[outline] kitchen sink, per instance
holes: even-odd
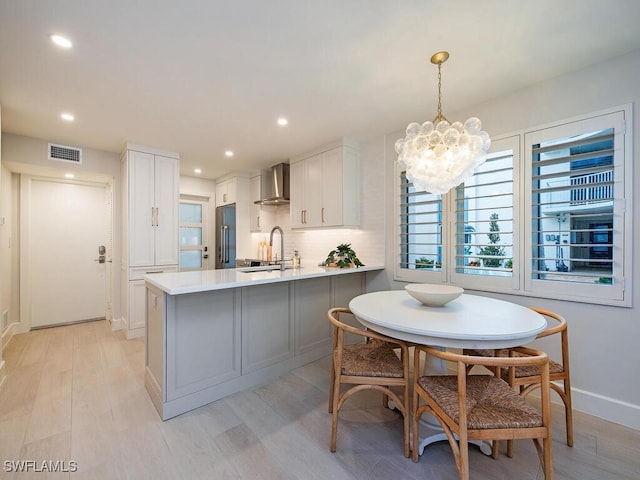
[[[265,271],[268,272],[281,270],[279,265],[264,265],[262,266],[249,267],[241,268],[237,268],[236,271],[243,273],[249,273]],[[284,267],[286,270],[294,268],[290,264]]]

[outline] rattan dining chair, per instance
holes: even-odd
[[[510,356],[500,357],[465,355],[417,345],[414,352],[414,372],[419,371],[422,354],[431,355],[447,362],[455,363],[457,375],[438,375],[416,376],[413,386],[413,461],[418,462],[418,423],[423,413],[432,413],[444,430],[453,452],[460,479],[469,480],[468,440],[494,441],[531,438],[536,447],[546,480],[552,480],[553,475],[549,377],[549,364],[547,355],[543,352],[520,346],[511,350]],[[489,369],[517,367],[534,367],[540,369],[541,399],[541,413],[537,410],[503,380],[495,375],[481,374],[468,374],[468,366],[481,365]]]
[[[335,453],[337,438],[338,414],[345,401],[353,394],[366,389],[373,389],[382,392],[384,407],[388,406],[389,396],[393,401],[403,417],[404,443],[404,456],[410,457],[409,434],[410,395],[409,390],[410,384],[408,348],[405,342],[351,326],[341,321],[339,316],[352,313],[348,308],[331,308],[327,315],[333,327],[333,348],[329,400],[328,410],[332,415],[332,425],[330,445],[330,451]],[[362,337],[364,343],[359,343],[346,345],[344,337],[346,332]],[[403,391],[400,397],[391,387],[397,387]],[[343,384],[349,385],[342,393],[341,390]],[[394,349],[400,349],[400,357],[395,353]]]
[[[561,362],[550,360],[550,387],[560,396],[565,408],[566,442],[568,446],[573,446],[573,437],[572,404],[569,359],[569,349],[567,323],[564,317],[556,313],[543,309],[531,308],[546,318],[549,326],[535,338],[541,338],[560,333]],[[501,377],[513,387],[518,388],[520,395],[525,396],[540,387],[540,372],[535,366],[501,369]],[[508,349],[500,350],[464,350],[464,354],[477,355],[489,355],[493,356],[500,355],[508,355]],[[512,444],[508,441],[507,448],[507,456],[512,457]],[[493,456],[497,456],[497,450],[494,449]],[[561,382],[561,385],[553,382]]]

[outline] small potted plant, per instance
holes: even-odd
[[[344,268],[350,268],[364,266],[364,265],[357,257],[355,251],[351,248],[351,244],[340,244],[334,250],[330,251],[324,263],[326,266]]]

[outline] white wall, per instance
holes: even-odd
[[[636,287],[633,293],[633,308],[612,307],[515,296],[477,293],[516,302],[528,306],[541,306],[564,315],[569,323],[571,370],[575,408],[640,430],[640,384],[637,380],[640,369],[640,307],[640,290]],[[483,121],[483,129],[495,136],[621,105],[640,101],[640,50],[630,54],[562,76],[470,108],[462,112],[446,112],[449,119],[464,119],[474,114]],[[394,209],[392,200],[386,206],[387,279],[392,288],[402,288],[403,284],[393,281]],[[396,159],[393,144],[397,138],[404,137],[404,126],[399,126],[397,131],[387,135],[386,160],[386,189],[390,199],[393,195],[393,170]],[[545,342],[539,344],[555,357],[559,357],[558,349]],[[640,123],[634,113],[633,138],[639,139]],[[633,225],[633,237],[636,245],[640,234],[640,220]],[[640,254],[633,257],[633,272],[640,273]],[[635,212],[640,212],[640,195],[635,195],[632,204]],[[640,169],[636,168],[633,174],[633,185],[640,185]],[[640,158],[640,141],[634,143],[634,158]],[[626,251],[631,256],[634,252],[634,245],[628,245]]]
[[[67,163],[47,160],[47,140],[2,133],[2,167],[14,167],[18,170],[27,170],[31,173],[38,173],[44,176],[51,175],[52,171],[59,172],[71,171],[76,174],[76,178],[85,178],[89,180],[113,181],[113,237],[112,266],[120,265],[120,220],[121,216],[120,155],[115,153],[83,148],[82,165],[71,165]],[[12,248],[10,254],[11,260],[10,285],[2,288],[2,297],[9,296],[11,303],[9,307],[13,321],[17,321],[19,296],[19,253],[17,248]],[[18,206],[19,183],[17,174],[13,174],[10,185],[11,193],[8,197],[3,192],[2,197],[3,207],[11,210],[9,227],[12,237],[12,245],[18,246]],[[113,294],[112,314],[114,319],[120,319],[120,269],[113,268],[112,290]],[[7,200],[11,205],[4,205]],[[7,182],[2,181],[3,188]],[[19,327],[15,331],[23,331]],[[81,145],[71,145],[81,148]],[[3,309],[9,308],[4,304]]]

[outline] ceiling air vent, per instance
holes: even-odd
[[[82,164],[82,150],[78,148],[61,145],[54,144],[48,143],[48,156],[49,160],[55,160],[68,162],[78,164]]]

